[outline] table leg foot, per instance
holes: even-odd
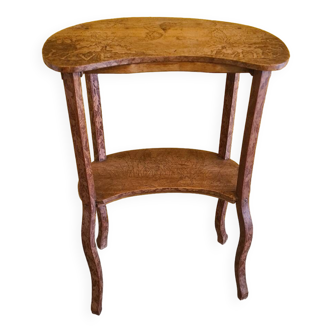
[[[91,204],[83,204],[82,236],[82,242],[84,251],[88,264],[90,271],[92,283],[92,296],[91,311],[95,314],[100,315],[102,308],[103,279],[102,274],[102,270],[100,261],[95,243],[95,228],[96,208],[94,202],[91,202]]]
[[[243,201],[239,201],[236,205],[240,228],[240,237],[236,255],[235,264],[235,273],[237,286],[238,298],[242,300],[248,297],[248,289],[246,279],[246,260],[249,249],[252,241],[253,231],[253,227],[250,213],[248,200],[244,199]]]
[[[225,229],[225,218],[227,207],[227,202],[221,199],[218,199],[218,202],[216,211],[215,222],[215,226],[217,234],[217,239],[219,243],[223,244],[227,241],[228,237],[228,236]]]
[[[106,205],[102,204],[97,206],[97,213],[98,217],[99,229],[97,240],[97,245],[99,249],[103,249],[107,247],[109,226],[107,210]]]

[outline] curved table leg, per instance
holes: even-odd
[[[225,229],[225,218],[227,207],[227,202],[221,199],[218,199],[218,202],[216,211],[215,222],[215,226],[217,234],[218,242],[224,245],[228,238],[228,236]]]
[[[92,283],[92,296],[91,311],[95,314],[100,315],[102,308],[103,281],[101,265],[97,250],[95,243],[95,224],[96,210],[95,206],[92,202],[91,204],[83,204],[82,236],[82,242],[84,251],[88,264],[90,271]]]
[[[253,231],[253,226],[252,222],[249,208],[249,204],[247,200],[243,202],[238,202],[236,205],[240,228],[240,237],[237,249],[235,263],[235,273],[237,285],[238,297],[241,300],[248,298],[248,291],[246,279],[246,260],[249,249],[252,241]]]
[[[107,210],[106,205],[102,204],[97,206],[97,212],[98,218],[99,230],[97,240],[97,244],[99,249],[103,249],[107,247],[109,226]]]

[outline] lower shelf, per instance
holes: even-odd
[[[92,162],[92,171],[94,177],[97,203],[109,203],[113,201],[132,196],[156,193],[169,193],[173,192],[202,194],[220,198],[232,203],[236,203],[236,188],[238,172],[238,164],[231,160],[223,160],[215,153],[206,151],[189,149],[169,148],[160,148],[156,149],[147,149],[127,151],[109,155],[104,162]]]

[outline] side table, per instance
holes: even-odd
[[[42,53],[45,64],[52,69],[61,73],[64,84],[79,179],[78,191],[83,205],[82,241],[92,280],[92,313],[100,315],[102,308],[103,281],[101,265],[95,242],[95,219],[98,214],[99,232],[96,242],[100,250],[107,246],[108,222],[106,204],[122,198],[145,194],[178,192],[203,194],[218,198],[215,222],[218,240],[222,244],[226,243],[225,218],[227,203],[236,203],[240,229],[240,237],[235,260],[235,274],[239,300],[245,299],[248,295],[245,267],[247,254],[252,241],[253,229],[249,206],[250,187],[256,146],[264,102],[271,72],[285,67],[289,59],[289,51],[283,42],[273,35],[262,30],[248,26],[224,22],[195,19],[146,17],[103,20],[81,24],[63,30],[51,36],[44,45]],[[135,150],[106,155],[98,74],[156,72],[162,71],[188,71],[214,73],[227,73],[219,149],[218,153],[191,149],[165,148]],[[233,128],[240,72],[253,75],[250,97],[239,165],[230,158]],[[81,84],[81,76],[85,74],[91,125],[94,159],[91,163]]]

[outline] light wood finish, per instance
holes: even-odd
[[[84,72],[113,66],[153,62],[200,62],[224,64],[256,70],[277,70],[282,68],[287,64],[289,57],[289,51],[281,40],[268,32],[249,26],[225,22],[183,18],[173,18],[135,17],[96,21],[77,25],[58,32],[49,38],[43,46],[43,57],[45,64],[56,71],[65,72]]]
[[[240,236],[235,261],[235,274],[239,300],[248,297],[245,264],[253,233],[253,229],[249,206],[250,187],[256,146],[264,102],[271,71],[281,69],[287,64],[289,57],[288,49],[280,39],[262,30],[247,26],[224,22],[176,18],[123,18],[85,23],[60,31],[48,39],[43,48],[43,60],[50,68],[61,72],[64,83],[79,180],[79,195],[83,204],[82,238],[83,247],[90,271],[92,283],[92,312],[99,315],[102,309],[103,277],[95,239],[96,211],[99,222],[98,246],[101,250],[107,246],[108,222],[106,204],[125,197],[155,193],[181,192],[203,194],[218,198],[215,222],[219,243],[226,243],[225,216],[228,202],[236,203],[240,229]],[[169,148],[159,149],[148,149],[120,152],[106,156],[98,77],[98,73],[135,73],[156,71],[195,71],[213,73],[227,72],[227,77],[219,149],[218,153],[198,150]],[[239,78],[239,73],[249,72],[253,78],[239,166],[230,159],[230,155]],[[80,78],[85,72],[86,78],[95,161],[91,163]]]
[[[92,163],[92,168],[96,190],[96,197],[97,202],[106,204],[119,199],[132,196],[155,193],[168,193],[172,192],[197,193],[224,199],[232,203],[236,202],[236,184],[238,173],[238,166],[233,160],[223,160],[215,153],[204,151],[188,149],[178,149],[167,148],[163,149],[148,149],[127,151],[114,154],[107,156],[107,160],[101,163],[95,162]]]
[[[230,157],[232,141],[235,113],[236,107],[237,95],[239,83],[239,77],[240,77],[238,73],[228,73],[226,81],[224,99],[224,104],[220,137],[219,150],[218,155],[223,159],[228,160]],[[224,244],[227,240],[228,236],[226,232],[225,225],[225,219],[227,207],[227,202],[223,200],[219,199],[217,206],[215,220],[215,227],[217,232],[218,242]]]

